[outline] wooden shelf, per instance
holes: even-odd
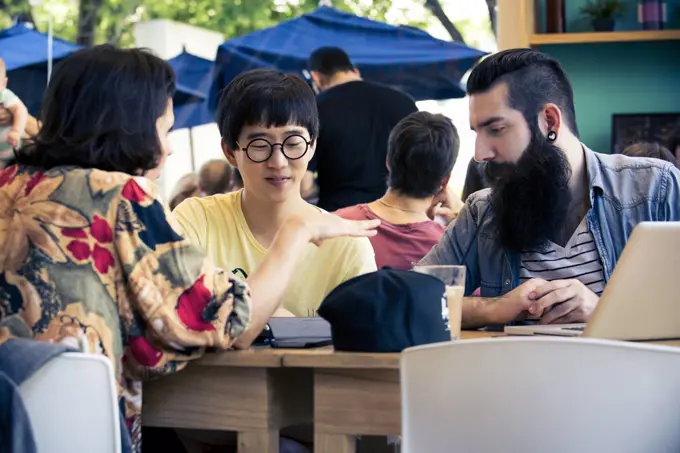
[[[623,42],[652,41],[680,40],[680,30],[656,30],[654,31],[628,31],[575,33],[553,34],[534,34],[529,37],[529,44],[532,46],[562,44],[576,44],[599,43]]]

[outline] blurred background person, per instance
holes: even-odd
[[[234,188],[234,168],[225,159],[214,159],[205,163],[200,169],[198,173],[198,186],[202,196],[208,196],[231,192]]]
[[[185,175],[178,181],[170,195],[169,207],[172,211],[183,201],[188,198],[209,196],[218,194],[227,193],[235,190],[235,185],[234,178],[235,170],[226,160],[220,159],[215,159],[207,162],[200,168],[198,173],[190,173]]]
[[[171,193],[168,205],[169,205],[170,210],[174,210],[181,202],[188,198],[200,196],[199,183],[199,178],[197,173],[190,173],[180,178]]]
[[[672,152],[667,148],[658,143],[646,142],[641,142],[630,145],[623,150],[622,154],[631,157],[642,157],[653,158],[662,160],[673,163],[678,168],[678,161]]]
[[[668,149],[672,152],[676,159],[676,161],[680,163],[680,126],[674,132],[671,137],[668,144]]]

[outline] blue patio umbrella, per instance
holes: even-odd
[[[47,34],[41,33],[24,23],[19,23],[7,29],[0,31],[0,57],[4,60],[9,80],[8,88],[20,97],[33,116],[38,114],[47,82],[50,53],[48,49],[49,45],[49,38]],[[51,57],[54,62],[61,60],[69,54],[81,48],[80,46],[57,38],[52,38]]]
[[[302,73],[307,67],[307,59],[314,50],[323,46],[340,46],[347,52],[355,65],[359,68],[364,79],[390,85],[408,93],[416,100],[460,98],[466,95],[460,79],[486,53],[459,43],[439,40],[421,30],[403,26],[394,26],[360,17],[328,7],[320,7],[313,12],[268,28],[224,42],[218,49],[215,65],[215,74],[209,97],[210,106],[213,111],[218,101],[219,92],[240,72],[257,67],[274,68],[284,72]]]
[[[173,99],[175,120],[174,129],[189,129],[189,146],[191,155],[192,171],[195,171],[195,150],[193,138],[193,128],[202,125],[213,123],[214,119],[208,108],[207,96],[212,79],[213,62],[191,54],[184,50],[178,56],[168,61],[175,73],[176,77],[177,90]]]
[[[0,55],[5,63],[8,72],[13,70],[47,62],[48,58],[48,35],[39,32],[24,23],[19,23],[7,29],[0,31]],[[53,37],[52,54],[52,59],[58,60],[79,49],[79,45]]]
[[[215,122],[207,107],[207,98],[212,79],[213,62],[183,51],[176,57],[168,61],[175,72],[177,83],[177,92],[174,98],[175,129],[191,128]]]
[[[27,24],[19,23],[7,29],[0,31],[0,57],[4,60],[9,80],[8,88],[20,97],[32,115],[38,116],[48,79],[49,53],[49,35],[37,31]],[[176,105],[184,105],[205,102],[207,89],[200,90],[184,85],[180,81],[177,85],[175,100]],[[53,38],[51,49],[52,62],[56,63],[63,59],[71,53],[80,50],[82,46],[57,38]]]

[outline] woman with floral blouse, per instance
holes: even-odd
[[[172,104],[175,82],[173,72],[166,62],[142,50],[99,46],[74,53],[55,69],[43,102],[42,127],[33,145],[20,152],[16,164],[0,172],[0,342],[16,336],[68,344],[83,351],[105,354],[114,365],[120,400],[135,451],[141,449],[141,380],[180,371],[188,361],[200,357],[206,347],[248,347],[278,306],[304,245],[337,236],[373,236],[375,222],[350,222],[325,213],[310,221],[292,217],[280,230],[264,262],[245,282],[213,266],[198,249],[180,235],[159,198],[152,180],[157,178],[169,153],[168,134],[174,122]]]

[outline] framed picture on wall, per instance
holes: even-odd
[[[628,146],[635,143],[644,142],[654,142],[667,146],[673,132],[680,129],[680,113],[640,113],[638,114],[616,114],[612,115],[612,153],[620,153]]]

